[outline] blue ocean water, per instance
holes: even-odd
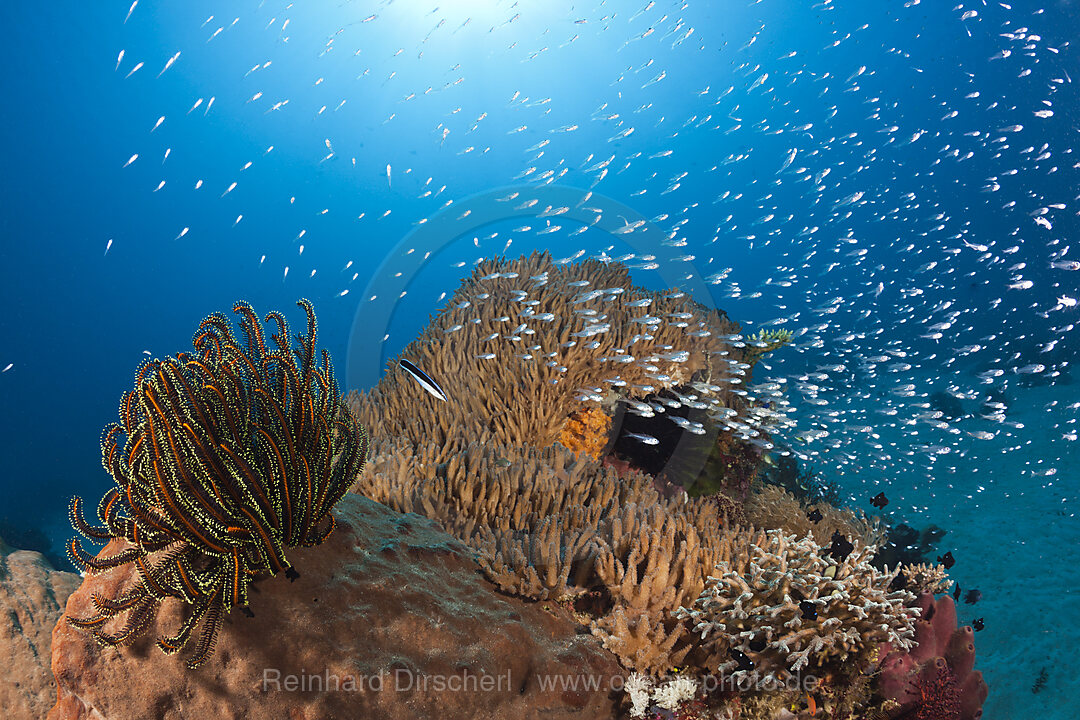
[[[141,2],[5,4],[0,19],[17,32],[4,45],[0,258],[0,377],[1,519],[8,539],[43,534],[56,551],[68,533],[64,512],[70,495],[99,496],[111,483],[100,465],[98,439],[141,359],[185,350],[199,319],[244,298],[262,312],[310,298],[319,314],[321,338],[348,389],[370,388],[384,363],[417,334],[479,258],[550,249],[556,258],[629,257],[635,282],[654,289],[683,285],[751,330],[778,326],[796,331],[796,343],[769,358],[754,374],[788,383],[796,426],[784,439],[858,508],[885,490],[891,520],[945,528],[961,585],[983,590],[982,604],[961,607],[962,621],[986,618],[976,648],[992,689],[986,718],[1026,717],[1021,709],[1080,697],[1075,678],[1055,678],[1037,695],[1030,690],[1038,670],[1063,660],[1062,628],[1080,611],[1071,566],[1076,543],[1078,389],[1074,381],[1080,270],[1076,257],[1079,109],[1075,3],[924,2],[544,2]],[[583,204],[607,207],[602,224],[515,208],[528,196],[584,199]],[[943,396],[961,406],[956,417],[935,417]]]

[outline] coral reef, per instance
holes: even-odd
[[[226,619],[215,657],[197,673],[154,649],[152,637],[180,620],[182,608],[174,604],[164,607],[149,631],[124,652],[99,650],[92,638],[64,623],[57,624],[53,642],[53,664],[60,698],[49,720],[108,720],[266,718],[377,718],[381,720],[569,720],[608,717],[612,706],[607,692],[619,670],[615,659],[553,604],[528,602],[501,594],[478,578],[471,551],[424,517],[401,514],[351,493],[332,509],[339,526],[323,545],[290,551],[290,560],[306,570],[296,582],[257,582],[252,598],[255,619],[234,613]],[[68,602],[68,613],[90,612],[94,595],[110,595],[119,586],[138,581],[137,569],[130,564],[108,574],[90,576]],[[566,684],[584,677],[596,678],[600,690]]]
[[[80,578],[77,574],[54,570],[44,556],[36,551],[14,549],[0,540],[0,625],[0,704],[5,720],[37,720],[43,717],[56,698],[55,684],[49,666],[51,651],[51,632],[60,617],[67,598],[79,586]]]
[[[427,395],[391,361],[389,374],[372,391],[347,398],[357,418],[373,428],[371,461],[357,479],[355,490],[398,511],[429,517],[473,549],[483,574],[504,592],[567,608],[627,668],[654,678],[666,672],[738,674],[730,652],[744,646],[774,677],[803,669],[826,672],[835,679],[827,697],[838,707],[857,708],[869,694],[867,683],[844,675],[844,669],[865,669],[878,644],[892,638],[901,647],[912,634],[911,594],[887,589],[896,573],[878,573],[868,562],[884,532],[877,520],[822,505],[819,529],[793,495],[757,488],[753,519],[742,502],[770,447],[768,428],[783,421],[780,390],[749,386],[749,353],[726,316],[697,306],[678,293],[653,293],[632,287],[624,267],[589,262],[557,268],[545,254],[481,264],[419,338],[400,355],[432,376],[447,390],[445,402]],[[752,585],[751,568],[777,580],[776,587],[755,587],[778,621],[799,628],[722,640],[719,620],[706,620],[703,614],[739,600],[739,611],[753,603],[709,575],[719,564]],[[770,717],[792,705],[807,713],[814,699],[804,694],[774,691],[694,699],[710,707],[743,708],[743,717]],[[851,539],[853,552],[836,560],[825,547],[836,531]],[[796,600],[784,598],[781,576],[797,572]],[[613,418],[604,456],[583,449],[601,447],[602,418]],[[820,616],[810,621],[799,603],[808,603]],[[670,714],[650,693],[649,707]],[[797,541],[789,528],[811,536]]]
[[[920,530],[911,527],[903,523],[892,526],[888,526],[883,544],[874,560],[874,565],[880,569],[900,565],[917,565],[925,563],[927,557],[931,556],[937,545],[947,532],[932,524]],[[899,579],[906,579],[902,574]]]
[[[316,352],[316,321],[311,303],[301,300],[308,324],[295,349],[290,343],[287,323],[281,313],[271,312],[265,320],[275,322],[274,351],[267,346],[257,314],[244,302],[233,307],[246,342],[239,343],[224,315],[215,312],[204,320],[194,338],[195,353],[146,362],[136,373],[135,390],[123,394],[120,410],[122,424],[107,426],[102,439],[102,463],[116,483],[98,505],[98,527],[83,520],[81,498],[73,498],[70,515],[74,528],[97,543],[121,538],[126,542],[110,544],[111,552],[91,557],[74,538],[68,546],[72,562],[92,575],[133,563],[139,579],[128,587],[115,587],[116,596],[96,596],[89,615],[67,615],[68,622],[91,633],[102,646],[127,645],[148,629],[166,598],[190,607],[175,633],[159,638],[158,645],[167,655],[180,651],[201,622],[203,629],[188,667],[199,667],[212,653],[223,618],[235,607],[247,608],[251,584],[257,577],[285,572],[292,580],[298,575],[285,555],[285,548],[321,544],[335,528],[331,508],[344,494],[363,465],[367,450],[366,433],[345,408],[335,382],[329,355],[323,350],[320,366]],[[110,619],[120,616],[127,618],[119,630],[107,630]]]
[[[752,364],[757,362],[761,357],[782,347],[792,342],[794,338],[794,333],[786,329],[763,330],[751,335],[746,339],[748,362]]]
[[[906,606],[914,597],[904,591],[888,591],[894,574],[880,573],[868,563],[875,548],[862,546],[837,562],[809,536],[800,540],[780,530],[770,530],[746,552],[717,564],[718,575],[709,577],[706,589],[690,608],[680,610],[679,615],[690,619],[701,638],[701,649],[708,653],[707,665],[727,674],[754,672],[781,685],[793,674],[839,662],[856,667],[867,666],[876,647],[888,641],[895,648],[910,649],[917,612]]]
[[[780,486],[792,494],[800,501],[807,504],[824,504],[836,506],[841,504],[839,489],[825,480],[810,466],[801,466],[791,450],[781,445],[779,447],[786,450],[786,454],[776,454],[770,457],[773,461],[762,466],[758,479],[767,485]]]
[[[919,596],[916,605],[922,615],[914,624],[915,646],[907,648],[891,643],[882,646],[877,690],[892,709],[887,717],[933,720],[979,720],[988,689],[981,672],[974,670],[975,654],[973,629],[969,626],[958,628],[955,605],[951,597],[944,596],[935,600],[929,592]]]
[[[437,380],[448,392],[446,403],[417,391],[415,381],[393,361],[385,378],[368,393],[350,393],[350,403],[364,425],[378,429],[381,437],[399,437],[440,447],[436,462],[446,462],[472,442],[497,442],[510,446],[548,447],[557,441],[568,419],[583,409],[600,407],[611,416],[615,401],[633,401],[632,409],[642,413],[642,399],[661,390],[696,383],[707,391],[709,408],[743,410],[747,403],[724,378],[729,377],[725,360],[738,361],[742,353],[732,338],[740,328],[719,311],[703,307],[681,292],[658,293],[634,287],[625,265],[594,260],[557,266],[548,253],[537,253],[514,260],[481,262],[419,337],[400,354]]]
[[[744,506],[729,496],[721,492],[718,492],[706,497],[716,506],[718,515],[729,525],[736,526],[747,524]]]
[[[686,706],[696,701],[700,702],[700,696],[702,692],[701,683],[693,677],[679,676],[658,682],[651,677],[632,672],[626,679],[623,689],[630,704],[629,715],[633,718],[643,718],[650,712],[657,717],[671,717],[678,718],[687,716]]]
[[[823,545],[828,543],[836,532],[851,540],[857,539],[865,546],[879,546],[885,541],[885,526],[877,517],[869,517],[858,511],[821,502],[805,505],[800,504],[794,495],[780,487],[765,483],[758,483],[753,488],[743,505],[746,522],[757,527],[783,530],[798,537],[812,536],[815,541]],[[815,522],[811,517],[816,510],[822,518]]]
[[[901,571],[904,581],[904,587],[917,596],[926,593],[933,595],[946,592],[953,586],[953,581],[948,577],[946,568],[940,564],[933,564],[919,563],[914,565],[903,566]]]
[[[707,497],[688,502],[684,493],[660,494],[654,485],[675,489],[669,473],[660,479],[637,472],[642,459],[595,461],[588,452],[576,455],[556,443],[561,434],[575,450],[579,441],[566,438],[565,428],[590,410],[616,414],[616,449],[620,433],[638,448],[657,447],[630,436],[639,420],[668,425],[673,440],[660,465],[683,462],[687,478],[699,474],[718,431],[706,429],[710,413],[727,419],[749,407],[740,384],[748,366],[740,361],[738,326],[676,292],[656,293],[633,287],[624,266],[592,262],[556,267],[546,253],[511,261],[482,263],[451,299],[448,308],[401,354],[449,389],[445,403],[419,392],[412,379],[394,368],[369,394],[351,394],[348,401],[359,419],[374,428],[372,461],[358,479],[357,490],[402,512],[416,512],[439,521],[448,531],[476,548],[483,571],[505,591],[540,599],[590,596],[592,630],[632,669],[664,670],[679,663],[691,648],[684,626],[670,613],[699,595],[708,572],[733,543],[723,524],[738,512]],[[667,409],[681,414],[668,420]]]
[[[704,467],[695,481],[687,485],[688,492],[694,495],[704,495],[721,492],[740,500],[745,499],[762,465],[762,452],[760,448],[740,440],[731,433],[719,433],[708,451]]]
[[[601,592],[592,628],[630,667],[641,670],[663,670],[679,663],[689,649],[685,630],[669,613],[682,604],[691,602],[703,589],[705,576],[735,534],[726,532],[716,502],[705,498],[679,502],[660,497],[647,475],[634,471],[622,477],[612,468],[558,446],[541,449],[474,443],[446,464],[436,463],[438,449],[429,445],[416,447],[401,437],[377,448],[358,482],[358,491],[401,512],[417,512],[440,522],[449,532],[475,548],[481,568],[502,590],[530,598],[552,600]]]

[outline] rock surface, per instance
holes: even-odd
[[[149,634],[125,648],[99,648],[89,635],[61,621],[54,631],[52,664],[60,694],[49,720],[148,718],[287,718],[294,720],[366,717],[408,720],[471,718],[603,718],[612,717],[611,679],[621,671],[611,655],[552,607],[499,594],[480,574],[469,549],[414,513],[403,515],[359,495],[349,494],[334,511],[339,527],[323,546],[290,550],[289,558],[301,575],[293,584],[280,575],[255,584],[251,602],[254,619],[234,611],[224,623],[215,655],[197,672],[185,669],[186,651],[168,658],[155,647],[154,638],[173,632],[182,618],[177,602],[165,603]],[[130,566],[88,578],[67,603],[68,614],[91,615],[91,593],[114,597],[136,575]],[[570,688],[568,684],[592,677],[600,689]]]
[[[0,670],[0,707],[6,720],[41,719],[56,700],[56,690],[49,664],[51,651],[51,632],[62,612],[65,601],[82,580],[76,574],[54,570],[46,559],[38,552],[17,550],[7,547],[0,539]]]

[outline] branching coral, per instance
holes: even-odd
[[[709,665],[727,673],[749,672],[732,655],[736,650],[750,660],[758,674],[783,682],[789,674],[839,661],[863,667],[877,645],[890,641],[894,647],[909,648],[914,632],[912,625],[919,612],[906,606],[913,597],[904,591],[887,590],[896,573],[882,574],[868,564],[874,547],[860,547],[837,563],[810,537],[800,540],[779,530],[767,531],[764,540],[751,545],[748,552],[717,564],[717,575],[709,577],[707,588],[692,606],[678,613],[692,620],[709,659]]]
[[[762,467],[759,477],[766,485],[775,485],[783,488],[794,495],[799,501],[808,504],[821,503],[837,505],[841,502],[839,488],[825,480],[811,465],[801,465],[795,454],[788,449],[787,454],[772,455],[773,462]]]
[[[671,611],[691,601],[702,591],[707,571],[730,553],[740,533],[726,529],[718,504],[706,497],[682,503],[660,497],[648,476],[634,471],[620,477],[616,470],[557,445],[543,449],[474,443],[447,463],[437,463],[438,449],[426,444],[418,447],[399,437],[377,451],[359,479],[357,490],[402,512],[417,512],[437,520],[450,532],[475,547],[483,572],[504,591],[539,599],[556,599],[601,590],[603,596],[592,629],[630,667],[644,671],[666,670],[686,658],[690,638]]]
[[[686,488],[693,495],[700,495],[722,492],[730,496],[741,500],[745,499],[754,479],[762,465],[762,453],[761,449],[742,441],[731,433],[720,433],[707,451],[707,457],[702,471],[695,481]]]
[[[630,716],[634,718],[646,717],[646,713],[653,708],[656,717],[687,717],[678,712],[684,705],[696,699],[701,691],[701,683],[692,677],[679,676],[657,683],[652,678],[632,672],[625,682],[624,690],[630,702]]]
[[[683,507],[658,496],[649,477],[627,468],[623,476],[593,460],[589,451],[576,456],[553,444],[560,440],[574,450],[600,446],[599,416],[607,417],[614,398],[636,413],[656,413],[646,401],[664,390],[693,384],[693,404],[736,413],[748,405],[732,384],[707,384],[723,379],[717,358],[739,363],[738,326],[678,292],[655,293],[632,286],[625,266],[595,262],[557,266],[545,252],[510,261],[481,263],[419,339],[403,350],[403,356],[439,380],[449,395],[443,403],[418,392],[412,379],[393,369],[374,390],[348,398],[358,417],[376,429],[374,458],[356,489],[399,510],[424,513],[479,550],[480,566],[503,589],[531,597],[555,598],[603,588],[608,597],[597,633],[625,635],[623,656],[642,669],[664,668],[686,651],[682,631],[669,612],[697,596],[716,557],[701,548],[720,536],[722,516],[715,503],[703,500]],[[679,591],[650,597],[626,579],[637,572],[638,559],[630,563],[631,552],[653,573],[664,573]],[[565,431],[584,421],[591,426],[586,441],[571,439]],[[615,628],[616,610],[622,608],[624,634]]]
[[[934,564],[918,563],[920,564],[902,566],[902,573],[906,588],[917,596],[926,593],[933,595],[948,591],[954,583],[948,576],[945,566],[940,564]]]
[[[98,505],[98,527],[83,520],[81,498],[74,498],[70,507],[73,527],[98,543],[121,537],[128,546],[112,555],[92,557],[73,538],[68,547],[72,563],[94,574],[134,562],[140,580],[115,599],[95,597],[96,616],[67,619],[72,625],[89,630],[102,645],[127,645],[149,628],[163,600],[174,598],[190,608],[176,635],[158,640],[159,648],[168,655],[180,651],[200,622],[204,628],[188,666],[195,669],[211,655],[222,618],[236,607],[247,608],[250,584],[258,577],[283,572],[296,577],[284,548],[322,543],[335,528],[331,508],[340,500],[363,465],[367,450],[367,434],[348,412],[337,389],[329,356],[324,350],[319,364],[315,349],[316,319],[309,301],[299,301],[307,316],[307,333],[299,335],[297,347],[290,346],[287,322],[279,312],[267,315],[278,327],[268,348],[258,317],[246,302],[234,306],[245,341],[238,341],[224,315],[216,313],[203,320],[193,341],[196,352],[144,363],[136,374],[135,389],[124,394],[120,409],[122,423],[107,426],[102,441],[103,464],[116,483]],[[110,620],[123,614],[127,620],[118,632],[105,630]]]

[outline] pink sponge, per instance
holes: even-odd
[[[916,603],[922,611],[921,618],[915,622],[915,639],[918,645],[907,652],[893,651],[890,644],[881,646],[878,685],[880,694],[901,704],[900,714],[915,713],[913,717],[922,717],[921,709],[933,707],[933,717],[947,717],[959,720],[979,720],[988,689],[981,672],[973,670],[975,658],[973,630],[969,625],[957,629],[956,608],[952,599],[946,595],[935,601],[930,593],[922,593]]]

